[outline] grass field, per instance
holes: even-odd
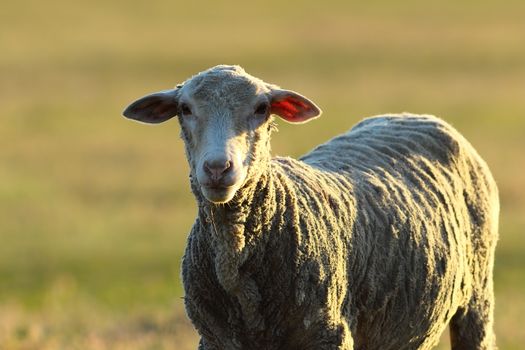
[[[304,126],[281,124],[273,139],[274,154],[298,156],[320,142],[347,129],[364,117],[380,113],[405,111],[436,114],[450,121],[471,141],[491,167],[499,185],[502,204],[500,240],[496,260],[496,328],[500,350],[523,349],[525,343],[525,1],[455,1],[427,2],[351,1],[253,2],[101,1],[29,0],[2,4],[0,18],[0,349],[195,349],[197,339],[183,312],[179,274],[181,256],[196,210],[189,188],[187,167],[176,121],[152,128],[124,120],[119,115],[128,102],[148,92],[168,88],[199,71],[220,63],[241,64],[252,74],[305,94],[325,110],[322,118]],[[450,348],[445,340],[439,348]]]

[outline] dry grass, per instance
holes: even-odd
[[[525,104],[522,85],[525,80],[524,3],[518,0],[471,2],[442,1],[437,5],[413,1],[399,2],[304,1],[300,3],[268,1],[247,3],[232,1],[204,5],[199,2],[121,2],[51,0],[44,2],[32,0],[2,4],[0,15],[0,253],[0,349],[193,349],[197,340],[182,311],[179,264],[187,234],[196,211],[189,190],[186,165],[176,122],[152,129],[120,119],[120,111],[132,99],[150,91],[169,87],[198,71],[219,63],[239,63],[255,75],[301,92],[316,101],[324,110],[324,118],[298,128],[282,123],[273,143],[275,153],[297,156],[331,136],[346,129],[365,116],[387,112],[407,111],[438,114],[451,122],[469,138],[490,165],[499,184],[502,202],[501,233],[496,265],[496,327],[500,349],[521,349],[525,343],[525,256],[525,188],[522,175],[525,169]],[[440,349],[449,348],[443,340]]]

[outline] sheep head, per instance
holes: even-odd
[[[314,103],[297,93],[267,83],[246,73],[241,67],[221,65],[207,70],[196,75],[174,89],[158,92],[142,97],[128,106],[123,113],[125,117],[146,123],[160,123],[178,115],[182,137],[185,142],[188,159],[192,173],[203,196],[212,203],[225,203],[231,200],[235,194],[256,171],[260,163],[268,160],[270,156],[270,135],[272,128],[272,114],[276,114],[286,121],[293,123],[303,123],[319,116],[321,111]]]

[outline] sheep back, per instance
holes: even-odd
[[[203,337],[201,344],[202,349],[244,349],[257,344],[258,348],[296,349],[427,349],[436,344],[442,331],[458,310],[465,309],[474,300],[492,302],[491,275],[497,231],[498,200],[496,187],[487,166],[468,142],[454,128],[432,116],[392,115],[366,119],[349,131],[319,146],[299,160],[277,157],[272,160],[258,184],[252,188],[251,200],[235,208],[214,208],[216,215],[210,223],[209,208],[203,206],[189,238],[183,264],[183,276],[188,314]]]

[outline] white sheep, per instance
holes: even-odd
[[[497,188],[487,166],[472,147],[457,131],[440,119],[425,115],[389,115],[366,119],[349,131],[319,146],[299,160],[270,156],[270,133],[274,129],[272,113],[295,124],[319,117],[320,109],[302,95],[266,83],[249,75],[239,66],[217,66],[194,76],[176,88],[146,96],[131,104],[124,112],[125,117],[148,123],[159,123],[178,115],[191,172],[189,179],[199,207],[198,217],[189,236],[182,269],[187,313],[201,336],[199,349],[397,349],[429,349],[436,345],[446,325],[450,324],[452,349],[494,349],[492,272],[499,211]]]

